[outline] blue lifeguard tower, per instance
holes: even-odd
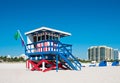
[[[45,27],[41,27],[41,28],[36,29],[25,33],[25,34],[27,37],[27,44],[25,50],[25,54],[29,57],[27,61],[26,60],[26,65],[27,69],[30,69],[32,71],[36,70],[45,72],[50,70],[54,70],[58,71],[59,69],[63,69],[67,70],[65,69],[75,70],[79,70],[81,69],[81,65],[79,61],[72,55],[72,45],[68,44],[64,44],[60,42],[60,39],[64,37],[70,36],[71,34],[69,33],[57,30]]]

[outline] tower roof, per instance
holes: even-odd
[[[39,33],[46,32],[50,32],[58,34],[60,34],[61,37],[70,36],[72,34],[67,32],[66,32],[54,29],[46,27],[43,27],[39,28],[26,32],[25,35],[37,33],[38,32]]]

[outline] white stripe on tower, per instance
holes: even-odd
[[[42,71],[46,70],[45,69],[45,62],[42,62]]]

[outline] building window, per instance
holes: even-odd
[[[37,42],[37,37],[35,35],[33,38],[34,43],[35,42]]]
[[[45,36],[43,34],[42,39],[43,40],[45,40]]]

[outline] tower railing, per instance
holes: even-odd
[[[26,49],[25,52],[26,54],[30,54],[31,52],[31,54],[38,53],[42,53],[55,52],[62,52],[63,50],[60,43],[58,42],[60,41],[54,40],[43,40],[43,41],[32,43],[26,45]],[[62,44],[63,46],[67,48],[70,53],[72,53],[72,45],[68,44]]]

